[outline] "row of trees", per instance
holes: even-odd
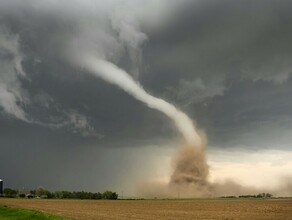
[[[11,189],[9,188],[5,188],[3,191],[3,196],[6,197],[13,198],[17,196],[18,195],[18,191],[16,190]]]
[[[239,198],[271,198],[273,195],[269,193],[261,193],[257,195],[240,195]]]
[[[273,195],[269,193],[259,193],[261,194],[253,195],[239,195],[238,198],[271,198],[273,197]],[[224,196],[221,198],[237,198],[236,196]]]
[[[52,199],[50,198],[65,199],[92,199],[96,200],[101,199],[115,200],[118,199],[118,193],[114,192],[108,190],[102,193],[98,192],[96,193],[80,191],[72,191],[74,192],[68,191],[60,191],[50,192],[50,191],[43,188],[44,187],[40,187],[35,190],[26,191],[22,190],[16,190],[8,188],[5,188],[3,192],[3,196],[13,198],[18,197],[25,198],[23,197],[32,198],[47,198]]]
[[[92,199],[96,200],[101,199],[115,200],[118,199],[118,195],[116,192],[108,191],[108,190],[102,193],[98,192],[96,193],[88,192],[80,191],[82,192],[78,192],[72,191],[74,192],[66,191],[57,191],[52,195],[50,195],[52,199],[53,198],[54,198],[73,199],[71,198],[80,199]],[[49,198],[49,195],[48,196]]]

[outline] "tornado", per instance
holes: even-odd
[[[175,125],[182,135],[187,145],[193,146],[199,148],[202,146],[202,141],[194,126],[192,121],[186,114],[179,110],[173,105],[169,103],[162,99],[153,96],[147,93],[140,84],[133,79],[127,72],[121,69],[115,65],[107,61],[93,57],[94,56],[87,56],[82,61],[83,67],[87,69],[91,73],[96,76],[101,78],[109,83],[113,84],[117,86],[132,96],[136,99],[144,103],[149,107],[157,110],[163,113],[169,117],[173,121]]]
[[[82,67],[95,76],[100,78],[111,84],[115,85],[129,94],[136,99],[146,104],[150,108],[158,110],[170,118],[182,136],[184,141],[183,141],[182,145],[173,160],[173,173],[170,178],[169,187],[170,189],[184,191],[186,190],[191,192],[198,191],[202,191],[206,184],[209,171],[204,152],[206,141],[204,137],[199,134],[192,121],[188,116],[173,105],[160,98],[155,97],[146,92],[144,88],[128,73],[114,64],[110,62],[91,55],[81,57],[78,61]]]

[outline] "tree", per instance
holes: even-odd
[[[108,191],[109,190],[105,191],[102,195],[102,199],[114,200],[118,199],[118,194],[116,192]]]
[[[99,193],[93,193],[92,198],[92,199],[99,200],[97,199],[102,199],[102,194],[98,192]]]
[[[10,188],[5,188],[3,192],[4,196],[7,197],[13,198],[16,197],[17,193],[17,190],[14,190]]]
[[[261,193],[257,195],[257,198],[271,198],[273,195],[269,193]]]
[[[20,193],[22,194],[19,194],[20,199],[21,198],[25,198],[25,194],[24,193]]]
[[[266,198],[272,198],[274,196],[272,194],[268,193],[266,194]]]
[[[54,198],[54,194],[50,192],[44,188],[42,187],[40,187],[36,189],[35,192],[36,196],[44,198]]]

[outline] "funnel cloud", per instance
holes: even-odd
[[[85,69],[86,68],[91,72],[106,81],[119,87],[131,95],[138,100],[145,103],[149,107],[160,111],[172,119],[174,123],[183,136],[187,144],[200,148],[202,144],[201,139],[194,127],[194,126],[190,118],[185,114],[169,103],[161,99],[155,97],[149,94],[128,74],[124,71],[113,64],[107,61],[88,56],[84,56],[80,61],[83,65]]]
[[[189,189],[193,191],[195,187],[199,193],[201,188],[206,187],[208,174],[208,167],[205,156],[204,150],[205,146],[201,138],[193,125],[192,120],[185,114],[169,103],[161,99],[155,97],[149,94],[127,73],[113,64],[104,60],[101,60],[91,56],[82,56],[82,59],[78,59],[78,62],[81,62],[84,68],[88,69],[91,73],[101,78],[106,81],[119,87],[131,95],[138,100],[144,103],[149,107],[157,110],[168,116],[174,123],[184,139],[185,145],[180,150],[175,158],[174,165],[174,170],[169,184],[171,188],[180,188],[184,190]]]

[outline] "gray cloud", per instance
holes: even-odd
[[[23,59],[23,55],[21,53],[19,49],[19,37],[10,33],[8,29],[3,26],[0,26],[0,67],[1,65],[0,73],[0,105],[6,113],[15,117],[22,120],[27,120],[25,113],[20,105],[21,102],[23,104],[27,101],[25,93],[21,86],[20,78],[25,76],[21,63]]]
[[[0,65],[0,102],[1,108],[0,141],[7,156],[16,152],[12,162],[2,155],[0,170],[7,178],[14,178],[7,167],[16,167],[9,169],[16,172],[16,168],[23,167],[27,173],[38,163],[40,164],[34,181],[29,182],[24,175],[16,178],[19,183],[31,185],[42,175],[42,169],[48,166],[48,176],[43,178],[53,187],[67,187],[74,179],[75,172],[62,177],[62,173],[68,172],[72,166],[84,174],[84,178],[93,171],[85,171],[93,166],[97,175],[107,175],[100,167],[103,162],[115,173],[119,173],[117,167],[125,168],[124,161],[132,159],[124,153],[122,159],[118,156],[127,146],[134,147],[144,146],[150,143],[166,143],[174,141],[177,134],[167,118],[136,101],[124,92],[86,74],[85,70],[76,68],[65,58],[68,54],[73,55],[67,48],[72,48],[76,51],[88,51],[108,59],[137,77],[146,90],[178,105],[194,119],[199,127],[206,131],[212,148],[253,148],[257,150],[265,148],[290,148],[291,114],[291,45],[292,34],[290,28],[292,20],[290,10],[292,4],[288,1],[259,1],[225,0],[216,2],[212,1],[100,1],[96,2],[88,1],[7,1],[1,0],[0,5]],[[109,152],[103,146],[119,150],[112,160]],[[76,184],[75,189],[80,189],[81,185],[90,188],[89,183]],[[54,174],[55,169],[64,165],[61,172]],[[107,158],[98,163],[103,154],[107,154]],[[91,162],[81,165],[88,156]],[[56,164],[50,164],[50,158],[54,157]],[[54,175],[63,180],[51,180]],[[45,156],[33,157],[36,152]],[[75,165],[72,161],[79,161],[79,166]],[[26,165],[26,158],[31,161]],[[27,124],[25,120],[32,122]]]
[[[198,78],[189,81],[184,79],[179,80],[178,86],[175,88],[170,87],[167,92],[166,94],[171,97],[175,100],[181,105],[189,106],[190,105],[206,101],[208,99],[216,96],[220,96],[224,95],[224,91],[226,90],[225,82],[220,79],[215,79],[215,78],[212,80],[204,81],[200,78]]]
[[[198,2],[186,4],[186,9],[177,12],[167,27],[161,33],[148,33],[152,43],[146,50],[147,54],[149,50],[150,67],[154,68],[149,71],[165,73],[167,78],[170,71],[175,72],[181,76],[188,78],[200,77],[204,80],[212,80],[213,77],[227,79],[230,77],[239,79],[264,80],[272,81],[276,83],[283,82],[287,80],[291,72],[291,67],[288,61],[291,59],[291,50],[290,46],[291,33],[287,27],[291,17],[286,9],[290,5],[287,1],[279,3],[275,3],[275,1],[257,1],[257,3],[250,1],[223,1],[215,3],[207,1],[196,1]],[[196,13],[191,13],[194,9]]]
[[[81,132],[82,136],[86,137],[91,136],[99,138],[103,138],[104,136],[105,135],[96,132],[93,127],[88,121],[88,119],[83,115],[81,115],[77,113],[72,112],[68,114],[70,120],[69,125],[72,124],[73,128],[73,133],[77,133]]]

